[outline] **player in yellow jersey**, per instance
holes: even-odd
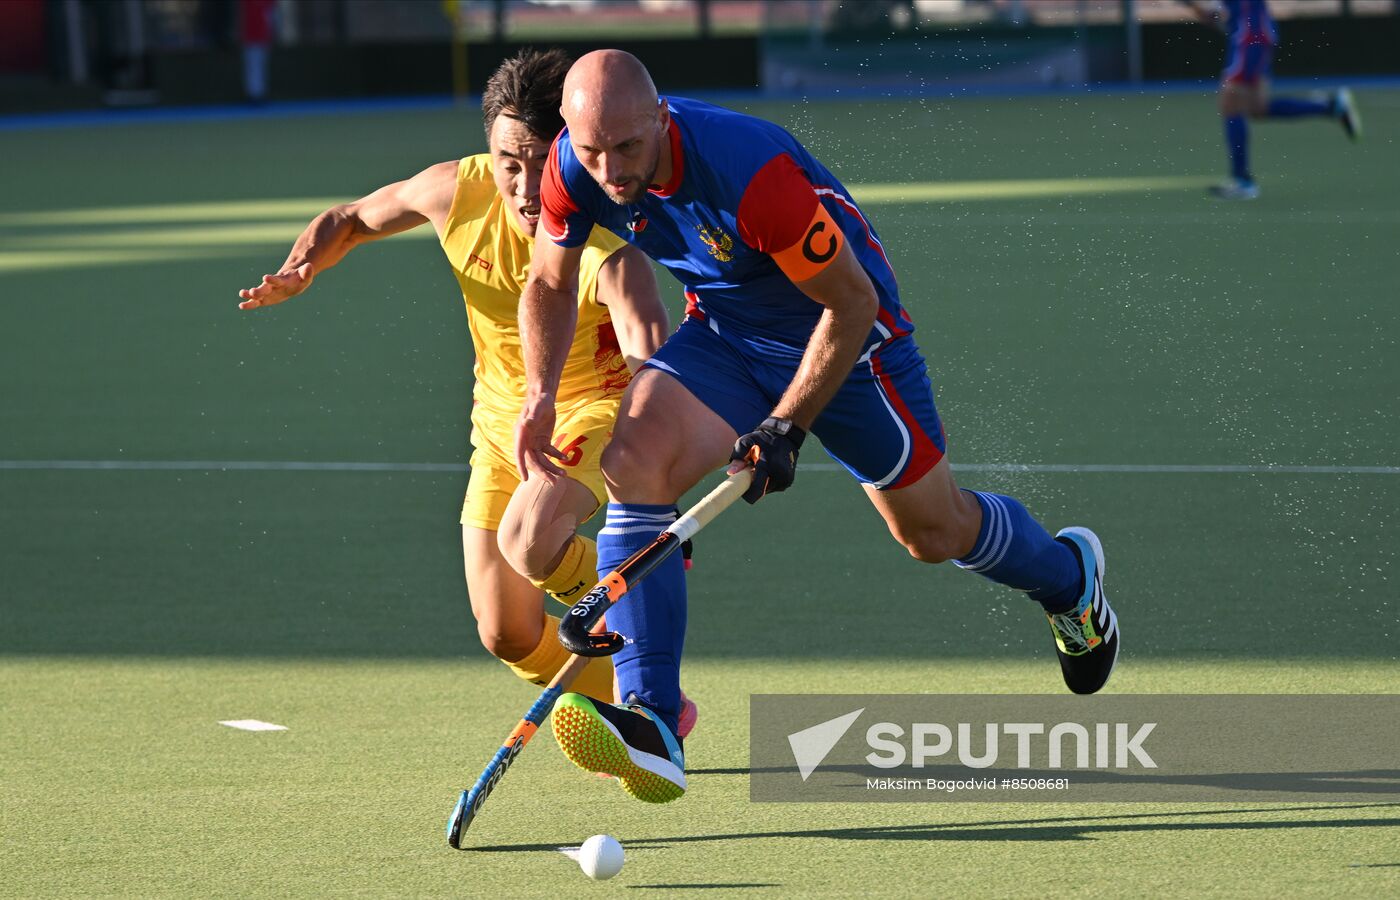
[[[555,442],[565,476],[518,478],[512,431],[524,399],[525,376],[517,314],[540,214],[539,186],[550,143],[563,126],[559,110],[562,83],[571,61],[560,51],[525,51],[504,63],[488,82],[482,105],[490,152],[432,166],[410,179],[384,187],[358,201],[328,209],[306,227],[277,273],[265,275],[258,286],[240,291],[242,310],[278,304],[306,290],[315,278],[358,245],[431,222],[463,291],[475,353],[471,474],[461,516],[465,573],[472,608],[484,646],[525,680],[544,685],[569,657],[557,639],[558,619],[545,613],[542,590],[568,605],[596,581],[596,547],[575,530],[607,500],[599,463],[630,376],[666,338],[667,320],[647,258],[604,229],[594,229],[583,255],[578,292],[578,324],[555,401],[560,412]],[[607,701],[613,694],[612,663],[607,657],[592,660],[576,683],[576,690]],[[693,725],[694,705],[688,703],[689,725]]]

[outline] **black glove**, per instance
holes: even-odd
[[[740,437],[736,442],[731,461],[749,461],[753,463],[754,477],[750,486],[742,497],[751,505],[766,494],[784,490],[793,484],[799,449],[805,438],[805,432],[789,420],[770,417],[762,422],[756,430]]]

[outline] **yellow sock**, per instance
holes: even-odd
[[[542,581],[532,582],[560,602],[570,606],[597,582],[597,549],[595,541],[575,534],[565,551],[565,555],[555,570]]]
[[[504,663],[520,678],[542,687],[550,681],[571,655],[558,641],[558,629],[560,621],[557,617],[545,615],[540,644],[521,660]],[[591,660],[573,683],[571,690],[605,702],[612,702],[614,694],[613,683],[613,666],[610,657],[598,657]]]

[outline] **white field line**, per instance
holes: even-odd
[[[368,462],[263,461],[168,460],[0,460],[0,470],[42,470],[49,471],[72,470],[155,471],[305,471],[328,472],[425,472],[464,473],[468,471],[467,464]]]
[[[0,460],[0,470],[69,471],[289,471],[336,472],[467,473],[467,464],[432,463],[296,461],[138,460]],[[1056,473],[1193,474],[1400,475],[1400,466],[1322,465],[1270,465],[1076,464],[959,463],[952,466],[955,471],[1024,474]],[[801,471],[843,472],[845,468],[833,463],[801,464]]]
[[[1316,211],[1280,212],[1252,210],[1250,215],[1238,215],[1224,210],[1156,214],[1050,213],[1031,211],[1016,213],[986,213],[962,205],[955,210],[949,209],[933,215],[921,211],[921,221],[928,225],[946,227],[1015,227],[1030,230],[1071,226],[1088,227],[1139,227],[1143,228],[1185,226],[1247,227],[1285,225],[1383,225],[1400,224],[1400,211]]]
[[[286,726],[279,725],[258,720],[247,719],[229,720],[219,721],[218,724],[245,731],[275,731],[288,730]]]

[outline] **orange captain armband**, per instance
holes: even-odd
[[[795,283],[806,281],[823,271],[837,256],[844,243],[844,235],[823,204],[817,202],[812,218],[799,241],[786,249],[772,254],[774,260],[782,271]]]

